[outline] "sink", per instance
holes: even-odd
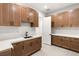
[[[33,36],[25,36],[27,37],[23,37],[26,38],[31,38]]]

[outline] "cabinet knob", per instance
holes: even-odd
[[[24,46],[21,47],[24,49]]]

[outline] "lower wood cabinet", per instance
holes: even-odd
[[[55,45],[66,48],[72,50],[79,52],[79,39],[77,38],[73,38],[60,36],[52,36],[51,43],[51,44]]]
[[[36,38],[28,40],[22,41],[23,42],[13,43],[14,50],[13,48],[12,50],[12,55],[15,56],[27,56],[32,54],[37,51],[41,49],[41,37],[37,38]]]
[[[41,49],[41,38],[37,38],[33,39],[24,41],[24,54],[26,55],[30,55],[35,52]]]
[[[24,47],[23,48],[24,44],[23,46],[23,41],[21,42],[14,43],[12,44],[14,48],[12,50],[12,55],[15,56],[19,56],[23,55],[23,51]]]
[[[0,56],[11,56],[11,49],[5,49],[7,50],[0,51]]]

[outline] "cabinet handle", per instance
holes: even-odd
[[[24,46],[21,47],[24,49]]]
[[[33,24],[31,21],[31,26],[32,28]]]
[[[52,22],[51,26],[54,27],[54,24],[56,23]]]

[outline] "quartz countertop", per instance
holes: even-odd
[[[8,49],[13,48],[12,43],[21,42],[19,41],[29,40],[39,37],[41,37],[41,35],[37,35],[33,36],[29,38],[24,38],[22,37],[11,39],[0,41],[0,51],[2,51]]]
[[[69,37],[74,38],[79,38],[79,35],[67,34],[52,34],[50,35],[59,36]]]
[[[0,51],[2,51],[8,49],[13,48],[12,43],[11,45],[10,41],[0,41]]]
[[[29,38],[26,38],[22,37],[13,39],[7,40],[10,41],[12,43],[21,42],[19,41],[30,40],[38,37],[42,37],[40,35],[36,35]]]

